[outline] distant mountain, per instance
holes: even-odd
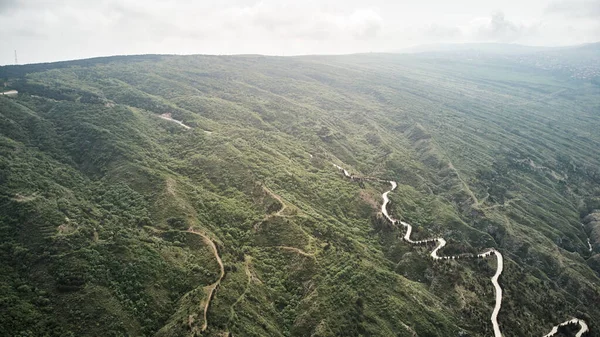
[[[467,52],[484,53],[508,55],[523,54],[555,49],[551,47],[531,46],[515,44],[495,43],[465,43],[453,44],[449,43],[445,44],[432,44],[420,45],[397,51],[403,53],[432,53]]]
[[[522,54],[517,57],[518,62],[536,67],[542,69],[549,70],[566,75],[573,78],[597,80],[600,76],[600,42],[590,44],[568,47],[550,49],[533,53]]]
[[[486,43],[446,44],[436,44],[419,46],[403,50],[402,53],[415,54],[425,57],[460,58],[473,61],[485,59],[512,63],[516,66],[523,67],[528,67],[551,72],[557,75],[579,79],[596,81],[600,76],[600,42],[580,45],[559,47],[550,47],[530,46],[514,44]]]
[[[501,43],[449,43],[427,44],[410,47],[396,51],[398,53],[430,53],[469,52],[508,55],[529,54],[540,52],[566,52],[570,51],[577,52],[600,52],[600,42],[592,43],[576,45],[551,47],[545,46],[533,46],[517,44]]]

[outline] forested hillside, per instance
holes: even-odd
[[[404,228],[390,225],[381,214],[382,195],[390,186],[377,180],[351,181],[332,165],[337,164],[359,176],[398,181],[388,208],[395,218],[411,223],[415,239],[443,236],[447,242],[442,255],[475,254],[492,247],[504,255],[504,270],[498,281],[505,292],[498,320],[504,336],[543,336],[555,325],[576,316],[588,322],[591,336],[600,336],[600,90],[597,79],[580,79],[522,63],[444,55],[367,54],[342,56],[271,57],[256,56],[142,56],[107,58],[36,65],[0,67],[1,91],[18,90],[18,96],[0,96],[0,336],[436,336],[491,336],[494,289],[490,280],[496,269],[496,260],[435,261],[429,258],[431,247],[410,245],[403,241]],[[576,327],[566,327],[559,332],[571,337]]]

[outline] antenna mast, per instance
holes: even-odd
[[[17,51],[15,49],[14,51],[15,61],[15,65],[19,64],[18,63],[17,55]]]

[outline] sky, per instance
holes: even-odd
[[[76,59],[100,56],[140,54],[260,54],[273,55],[338,54],[365,52],[396,52],[414,46],[441,43],[491,42],[549,46],[568,45],[600,41],[600,0],[421,0],[417,1],[353,0],[257,0],[223,0],[219,1],[185,0],[0,0],[0,65],[13,64],[16,49],[19,64]]]

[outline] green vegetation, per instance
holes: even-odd
[[[492,246],[502,251],[506,262],[500,282],[505,294],[499,321],[505,336],[542,336],[554,325],[574,316],[587,320],[593,336],[599,336],[600,304],[600,169],[600,91],[597,84],[495,60],[465,60],[452,56],[367,55],[322,57],[200,56],[147,56],[106,58],[38,65],[0,67],[0,79],[20,95],[0,98],[0,336],[220,336],[228,332],[235,336],[490,336],[492,328],[489,318],[495,301],[489,279],[496,269],[491,260],[434,262],[427,258],[428,248],[410,246],[399,239],[404,233],[384,222],[378,213],[385,184],[344,180],[331,163],[341,164],[355,173],[396,180],[401,185],[390,196],[393,216],[412,222],[415,239],[441,235],[449,241],[443,254],[473,253]],[[224,264],[225,274],[208,305],[206,331],[201,331],[209,286],[217,282],[221,270],[210,245],[190,228],[212,239]],[[189,130],[157,116],[165,113],[189,126]]]

